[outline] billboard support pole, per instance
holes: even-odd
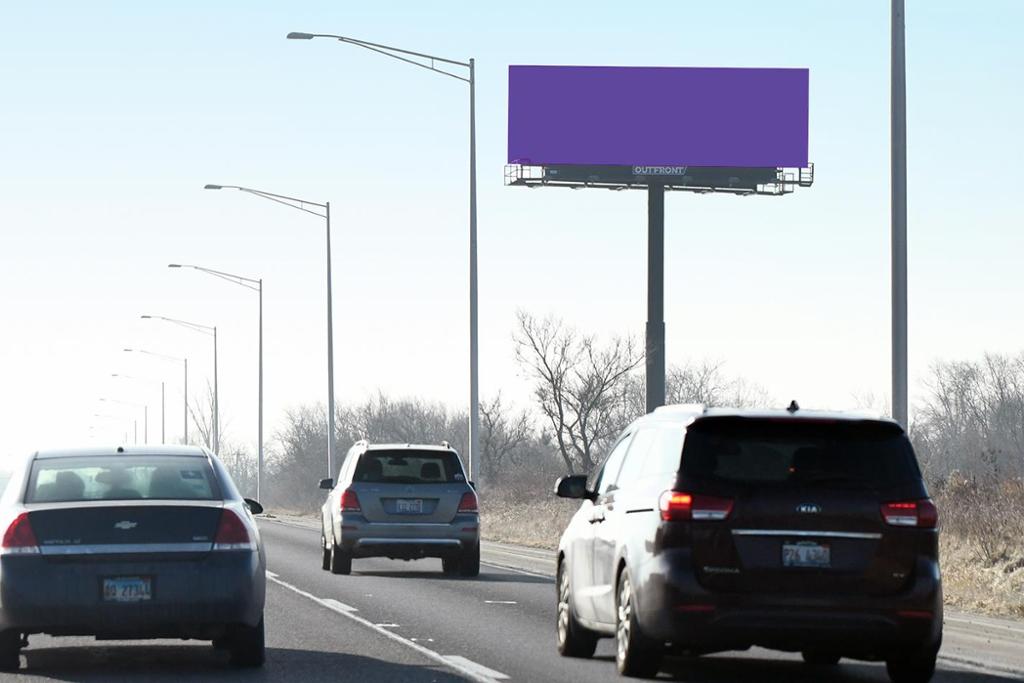
[[[646,341],[645,351],[646,367],[646,409],[648,413],[665,404],[666,381],[664,302],[664,209],[665,187],[660,183],[651,183],[648,187],[648,273]]]
[[[906,93],[904,0],[892,0],[891,32],[891,197],[892,341],[892,407],[894,419],[906,428],[908,424],[908,320],[907,261]]]

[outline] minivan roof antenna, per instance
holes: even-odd
[[[793,413],[797,412],[800,408],[796,400],[792,400],[790,404],[787,409],[788,412]]]

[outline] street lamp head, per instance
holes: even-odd
[[[180,268],[184,267],[180,264],[172,263],[173,264],[168,264],[168,268]]]
[[[135,349],[128,348],[124,348],[123,351],[126,352],[133,352],[134,350]]]
[[[143,319],[152,319],[152,316],[150,315],[141,315],[140,318]]]
[[[287,35],[287,39],[309,40],[315,37],[313,34],[301,32],[291,32]]]
[[[206,184],[203,189],[210,190],[218,190],[223,189],[223,186],[214,184]]]

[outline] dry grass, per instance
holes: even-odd
[[[936,497],[941,519],[940,547],[946,605],[959,609],[996,615],[1024,618],[1024,482],[1003,483],[995,490],[952,477]],[[482,502],[482,530],[485,539],[528,546],[553,549],[579,504],[551,497],[526,499],[520,494],[491,491]]]

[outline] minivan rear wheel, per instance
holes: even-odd
[[[619,672],[626,676],[646,678],[656,677],[664,654],[664,645],[644,635],[639,626],[635,606],[635,598],[628,570],[623,570],[619,580],[616,604],[616,661]]]
[[[21,634],[17,631],[8,630],[0,632],[0,671],[17,671],[20,666],[20,652],[22,644]]]
[[[891,658],[886,661],[887,672],[892,683],[928,683],[932,678],[936,669],[937,648],[930,648],[925,650]]]
[[[570,575],[564,561],[559,565],[558,574],[558,594],[556,632],[556,643],[559,654],[566,657],[585,658],[591,658],[595,651],[598,639],[597,635],[578,623],[573,612],[570,579]]]

